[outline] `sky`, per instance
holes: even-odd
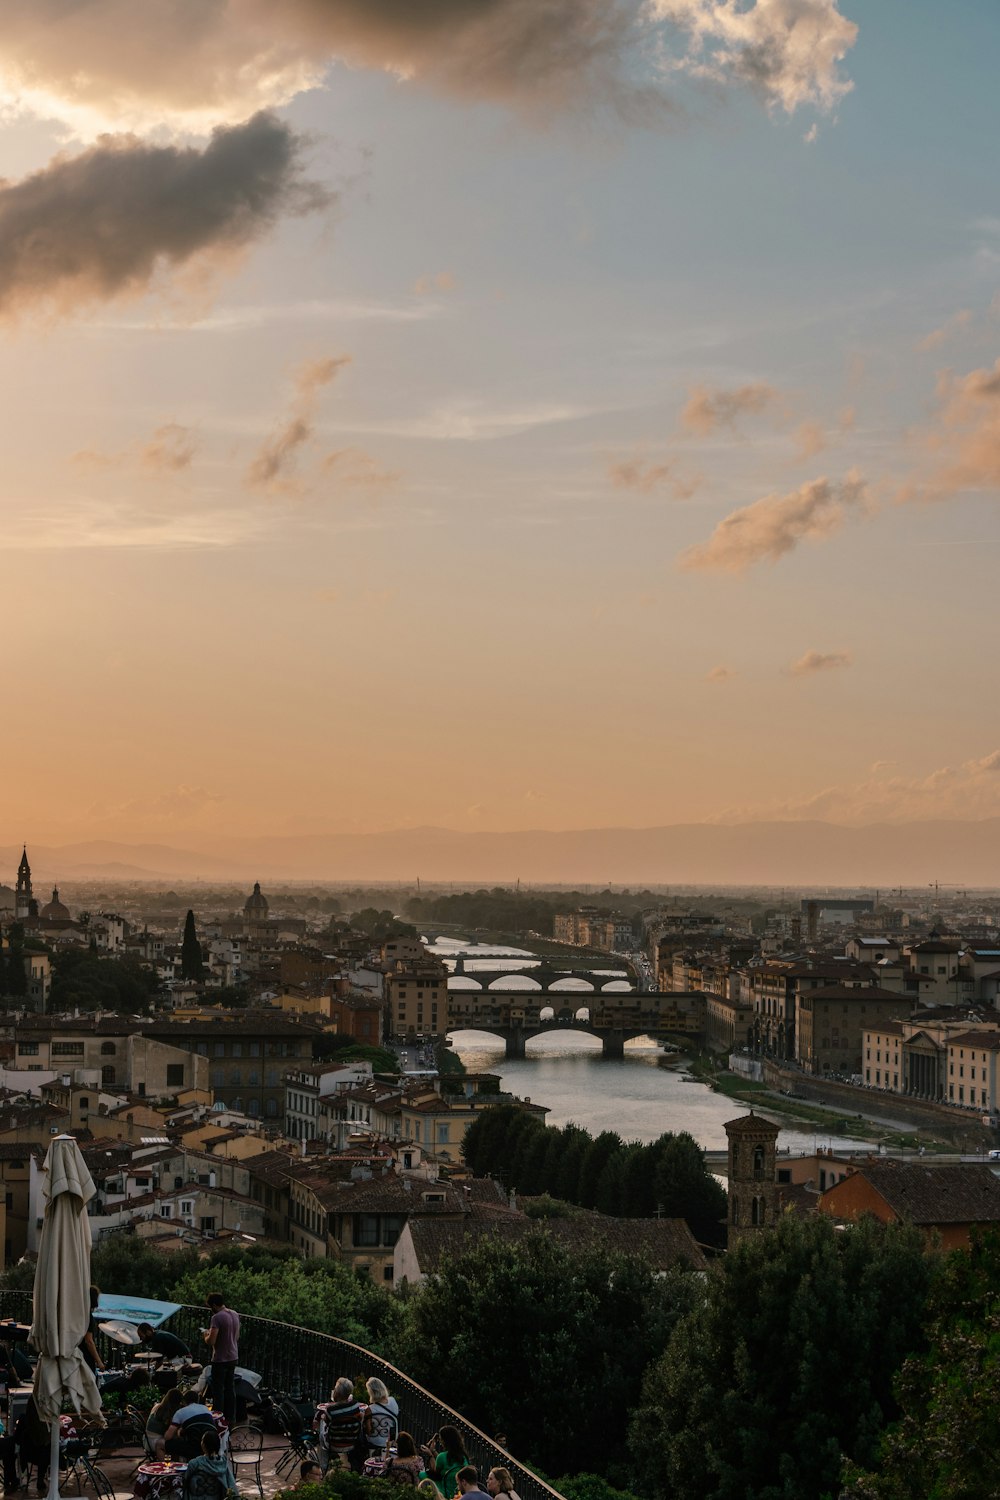
[[[144,838],[204,847],[217,837],[443,826],[469,832],[817,818],[845,824],[1000,815],[1000,737],[994,663],[1000,445],[1000,194],[996,172],[1000,7],[990,0],[284,0],[6,0],[0,46],[0,421],[0,569],[5,717],[0,819],[5,842]]]

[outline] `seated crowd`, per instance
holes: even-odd
[[[319,1463],[306,1459],[300,1467],[300,1483],[309,1484],[333,1464],[386,1477],[415,1489],[429,1500],[455,1500],[459,1496],[469,1496],[471,1500],[519,1500],[509,1472],[502,1467],[490,1470],[484,1491],[458,1428],[444,1424],[427,1444],[418,1445],[411,1434],[400,1427],[398,1404],[381,1380],[372,1376],[366,1383],[367,1403],[357,1397],[352,1379],[341,1376],[334,1385],[330,1401],[317,1406],[313,1427]]]

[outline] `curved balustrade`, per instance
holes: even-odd
[[[492,1466],[507,1467],[521,1500],[562,1500],[558,1493],[465,1418],[378,1355],[345,1340],[308,1329],[241,1314],[240,1364],[261,1374],[267,1387],[314,1401],[328,1399],[335,1379],[343,1374],[353,1379],[377,1376],[384,1381],[399,1404],[401,1427],[422,1444],[443,1424],[450,1423],[461,1432],[470,1458],[484,1476]],[[203,1307],[184,1306],[169,1320],[169,1328],[188,1343],[196,1359],[203,1347],[200,1331],[206,1324],[208,1313]],[[0,1317],[31,1322],[31,1294],[24,1292],[0,1291]],[[128,1350],[110,1341],[103,1341],[102,1354],[111,1365],[127,1362]]]

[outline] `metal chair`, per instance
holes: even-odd
[[[287,1445],[276,1461],[274,1468],[275,1474],[283,1474],[291,1471],[297,1461],[317,1460],[317,1437],[311,1430],[304,1428],[301,1416],[287,1400],[276,1403],[275,1414]]]
[[[262,1500],[264,1496],[261,1472],[263,1441],[263,1432],[260,1428],[249,1425],[235,1427],[230,1433],[229,1460],[239,1489],[241,1470],[251,1469]]]

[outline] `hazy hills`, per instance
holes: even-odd
[[[1000,886],[1000,818],[975,821],[947,820],[846,827],[823,822],[761,822],[736,825],[682,824],[646,829],[609,828],[551,832],[469,833],[440,828],[405,829],[379,833],[206,839],[204,849],[178,848],[162,844],[92,841],[56,846],[29,846],[36,892],[46,899],[53,880],[218,880],[413,881],[504,883],[517,879],[535,883],[755,884],[912,886],[923,884]],[[0,847],[0,878],[12,882],[21,851],[19,846]]]

